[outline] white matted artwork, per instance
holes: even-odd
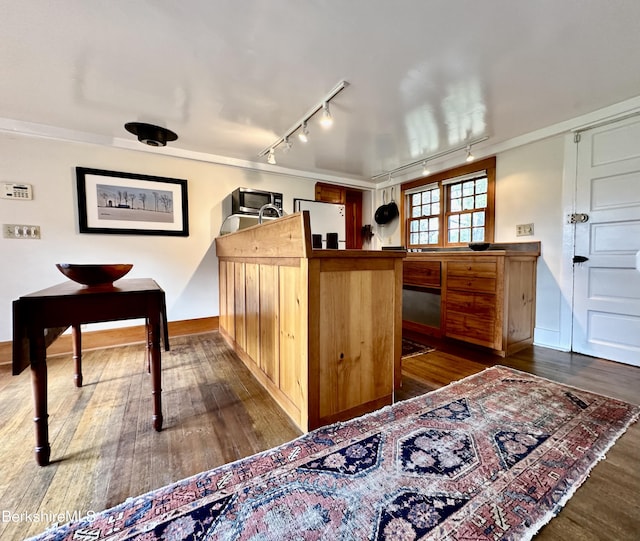
[[[155,235],[189,236],[188,219],[187,180],[80,167],[76,168],[80,233]]]

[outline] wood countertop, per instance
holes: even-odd
[[[539,256],[541,253],[541,241],[532,241],[534,242],[510,243],[494,243],[486,250],[479,251],[473,250],[467,247],[453,248],[435,248],[417,252],[407,252],[407,259],[435,259],[443,257],[458,256],[488,257],[498,255],[502,256],[507,255],[511,256],[516,255]]]

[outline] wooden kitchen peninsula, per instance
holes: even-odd
[[[220,331],[256,378],[302,430],[306,431],[337,421],[351,418],[392,403],[394,388],[399,388],[401,379],[402,285],[402,259],[406,253],[399,251],[328,250],[312,249],[309,213],[304,211],[217,238],[216,247],[219,264]]]

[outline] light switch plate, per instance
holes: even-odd
[[[532,236],[534,232],[534,226],[533,222],[528,224],[520,224],[516,225],[516,236]]]
[[[40,239],[40,226],[36,225],[10,224],[2,224],[3,237],[9,239]]]

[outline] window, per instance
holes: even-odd
[[[431,185],[423,190],[409,195],[410,205],[410,219],[409,217],[410,244],[415,245],[438,245],[440,241],[440,187]]]
[[[408,248],[464,246],[470,242],[492,242],[494,237],[494,204],[495,158],[490,158],[479,162],[406,183],[402,185],[403,199],[406,211],[406,244]]]
[[[465,243],[481,241],[485,241],[488,181],[485,171],[477,178],[453,183],[447,186],[447,192],[448,212],[446,213],[448,238],[448,243]]]

